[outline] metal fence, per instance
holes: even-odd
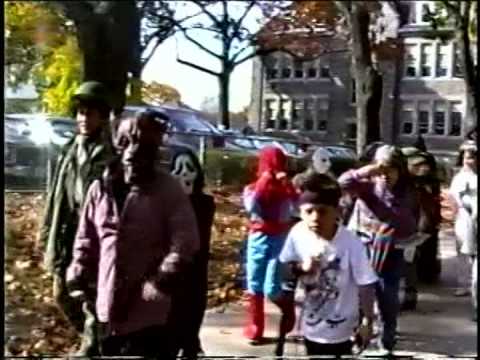
[[[5,192],[44,192],[49,186],[56,165],[56,161],[61,148],[52,144],[42,146],[22,143],[10,143],[5,145]],[[197,155],[202,165],[208,163],[208,150],[225,151],[226,155],[235,152],[239,153],[244,152],[245,155],[252,155],[253,148],[248,148],[247,143],[243,149],[239,144],[236,150],[231,147],[223,147],[222,143],[228,143],[232,140],[257,143],[287,144],[297,150],[297,155],[301,155],[302,149],[320,144],[310,141],[305,141],[275,137],[269,137],[253,135],[221,134],[186,132],[168,132],[172,140],[174,135],[176,141],[171,142],[172,146],[188,149]],[[168,156],[162,158],[162,165],[166,165],[169,160]],[[162,150],[168,150],[170,145],[166,145]],[[207,176],[215,176],[215,174],[207,174]]]
[[[242,154],[246,156],[253,156],[262,143],[276,144],[283,147],[295,159],[303,159],[309,152],[309,148],[317,146],[340,146],[349,150],[353,156],[351,160],[355,160],[355,150],[346,143],[332,144],[319,143],[314,141],[288,138],[275,136],[255,135],[221,134],[189,132],[172,131],[168,133],[170,137],[169,144],[187,149],[195,153],[206,171],[206,178],[213,183],[218,182],[218,173],[205,166],[209,161],[209,155],[214,152],[209,150],[224,152],[226,158],[233,154]],[[13,191],[18,192],[24,191],[43,192],[48,188],[56,165],[56,161],[60,151],[60,147],[52,145],[39,146],[11,143],[6,145],[5,154],[5,192]],[[453,170],[452,161],[445,162],[446,157],[442,157],[445,181],[448,182],[452,175]],[[170,146],[166,145],[163,149],[167,156],[161,156],[161,166],[168,167],[170,159],[169,150]],[[228,145],[222,148],[222,143]],[[232,147],[232,142],[236,144]]]

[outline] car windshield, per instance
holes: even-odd
[[[238,146],[249,149],[256,149],[256,147],[252,140],[248,139],[232,139],[231,142]]]
[[[177,130],[182,131],[191,131],[208,132],[212,132],[212,128],[207,125],[204,120],[199,119],[194,113],[178,110],[167,110],[168,113],[171,119],[173,126],[177,128]]]

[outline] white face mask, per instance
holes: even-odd
[[[327,150],[322,148],[318,148],[315,152],[312,159],[313,163],[313,167],[316,172],[322,174],[327,174],[329,171],[331,167],[331,163],[330,156]]]
[[[175,161],[173,169],[171,173],[180,183],[185,193],[188,195],[192,194],[193,190],[194,183],[199,174],[190,155],[186,154],[182,154],[177,157]]]

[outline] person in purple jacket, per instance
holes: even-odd
[[[199,237],[194,213],[189,200],[178,181],[168,173],[155,169],[156,154],[166,127],[166,118],[160,113],[153,111],[145,111],[121,122],[116,135],[115,144],[120,157],[108,167],[103,178],[92,183],[88,192],[74,243],[73,259],[67,271],[67,284],[73,296],[84,296],[90,292],[96,293],[96,309],[99,325],[100,350],[102,356],[138,356],[171,359],[175,358],[172,347],[171,330],[167,325],[173,289],[181,281],[182,269],[186,269],[199,249]]]
[[[404,252],[399,247],[417,232],[417,199],[409,178],[406,160],[399,149],[390,145],[383,145],[377,149],[372,163],[355,170],[351,170],[341,175],[338,181],[343,191],[357,199],[355,204],[347,227],[356,233],[365,244],[370,257],[370,261],[380,280],[377,286],[377,297],[380,313],[383,322],[382,347],[389,352],[393,350],[395,343],[395,335],[397,324],[397,316],[400,309],[399,300],[399,286],[401,275],[404,270]]]

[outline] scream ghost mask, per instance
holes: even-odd
[[[184,191],[187,195],[191,195],[192,193],[200,191],[203,187],[203,172],[199,163],[196,157],[192,153],[188,152],[183,152],[176,154],[173,159],[171,169],[171,173],[180,183]]]
[[[312,159],[313,167],[316,172],[322,174],[327,174],[329,171],[331,167],[331,163],[330,156],[327,150],[323,148],[318,148],[314,153]]]

